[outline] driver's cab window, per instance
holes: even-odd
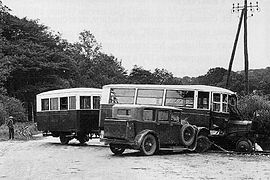
[[[158,110],[158,121],[161,122],[169,122],[169,111],[167,110]]]

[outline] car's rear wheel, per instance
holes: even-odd
[[[194,143],[195,137],[195,130],[192,125],[188,124],[184,124],[186,125],[183,125],[180,131],[180,139],[182,144],[186,146],[188,146],[192,145],[193,141]]]
[[[158,147],[156,138],[151,134],[147,134],[143,139],[141,146],[141,148],[140,149],[143,154],[148,156],[152,155],[157,151],[157,147]]]
[[[120,145],[110,144],[110,150],[116,155],[121,155],[125,150],[125,148]]]

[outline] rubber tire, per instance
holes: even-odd
[[[81,136],[76,139],[80,142],[80,144],[84,145],[83,144],[89,141],[89,136],[87,135],[83,135],[85,136]]]
[[[140,150],[143,155],[150,156],[154,154],[157,150],[158,146],[157,141],[154,135],[150,134],[146,134],[143,139],[141,145]]]
[[[193,141],[194,143],[195,137],[195,130],[192,125],[188,124],[184,124],[180,130],[180,138],[182,145],[188,146],[192,145]],[[186,135],[191,136],[187,138],[186,139]]]
[[[195,152],[200,153],[206,152],[211,146],[212,145],[211,142],[208,137],[204,136],[205,135],[200,135],[197,139],[197,145],[195,151]]]
[[[59,136],[61,144],[63,145],[67,145],[69,143],[70,139],[71,138],[69,138],[64,135],[60,135],[60,138]]]
[[[245,138],[241,138],[237,141],[236,146],[236,151],[239,152],[252,152],[252,143],[249,139]]]
[[[121,145],[110,144],[109,147],[110,145],[110,149],[112,152],[113,153],[116,155],[121,155],[125,150],[126,149],[120,146]]]

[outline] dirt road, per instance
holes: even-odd
[[[70,145],[60,145],[58,138],[46,137],[47,138],[40,137],[39,139],[27,141],[0,141],[0,179],[86,179],[94,179],[109,180],[113,179],[117,180],[126,179],[178,179],[264,179],[270,179],[270,156],[246,155],[235,155],[207,153],[203,154],[187,153],[162,153],[158,155],[148,157],[142,156],[135,151],[125,151],[124,155],[120,156],[113,156],[108,147],[94,146],[93,141],[84,146],[79,146],[75,140],[71,141]]]

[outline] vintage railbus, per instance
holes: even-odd
[[[150,85],[128,84],[113,84],[104,86],[103,89],[100,110],[100,119],[99,126],[102,131],[104,128],[104,123],[106,118],[108,119],[112,117],[113,107],[115,104],[138,105],[146,105],[177,108],[182,110],[181,119],[185,120],[191,124],[198,126],[198,147],[203,150],[209,149],[209,143],[205,143],[203,142],[215,141],[217,142],[221,140],[223,145],[229,148],[235,149],[238,151],[251,151],[254,144],[253,133],[251,128],[252,122],[243,119],[237,108],[237,98],[235,93],[229,90],[223,88],[203,85]],[[106,137],[106,130],[104,133]]]
[[[47,133],[55,137],[60,137],[61,144],[67,144],[71,139],[75,138],[81,142],[79,143],[83,143],[89,140],[89,135],[94,134],[99,134],[99,129],[98,125],[99,121],[99,110],[101,93],[102,89],[90,88],[71,88],[69,89],[62,89],[49,91],[41,93],[36,96],[37,107],[37,111],[36,116],[37,126],[39,130]]]

